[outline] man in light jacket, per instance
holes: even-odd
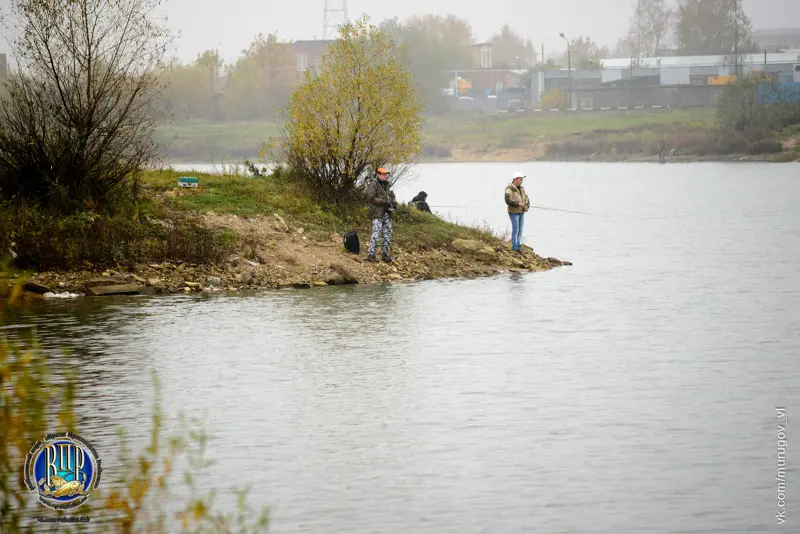
[[[512,250],[521,254],[521,245],[524,220],[524,214],[530,209],[530,202],[527,193],[522,185],[523,179],[527,176],[522,172],[515,172],[513,176],[512,181],[505,189],[505,200],[512,226],[511,240],[512,244]]]

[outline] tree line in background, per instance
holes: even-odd
[[[298,77],[296,59],[288,40],[280,39],[277,34],[259,34],[233,64],[225,65],[215,50],[205,51],[190,65],[173,60],[162,74],[168,88],[164,101],[164,110],[172,120],[180,122],[195,120],[249,120],[272,119],[284,105]],[[751,35],[751,22],[738,0],[679,0],[673,9],[669,0],[637,0],[632,7],[629,31],[613,49],[600,45],[589,36],[580,35],[570,40],[570,60],[573,68],[601,67],[604,57],[652,57],[670,46],[683,55],[702,54],[728,55],[755,51]],[[396,17],[382,21],[379,27],[398,44],[405,47],[407,59],[420,97],[428,114],[446,110],[446,102],[441,90],[448,86],[451,76],[447,71],[474,68],[474,31],[468,22],[453,15],[428,14],[401,20]],[[505,25],[489,39],[492,45],[492,67],[497,68],[515,68],[529,71],[567,66],[568,58],[565,50],[542,60],[534,42]]]
[[[650,57],[658,55],[669,48],[675,50],[681,55],[726,55],[756,51],[757,47],[752,38],[752,24],[743,7],[743,0],[678,0],[674,8],[669,0],[636,0],[633,5],[628,32],[617,44],[615,55],[625,57]]]

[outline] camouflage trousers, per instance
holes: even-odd
[[[392,220],[391,215],[387,214],[380,218],[376,218],[372,220],[372,232],[368,248],[368,255],[373,256],[376,254],[380,233],[383,237],[382,252],[383,256],[390,256],[392,229]]]

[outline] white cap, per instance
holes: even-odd
[[[520,171],[518,171],[514,173],[512,179],[521,178],[526,178],[526,174]]]

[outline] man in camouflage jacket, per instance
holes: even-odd
[[[382,233],[383,238],[382,251],[382,260],[388,263],[392,261],[391,253],[392,221],[392,215],[397,205],[395,195],[388,180],[389,172],[383,167],[377,169],[377,178],[367,187],[367,200],[369,204],[369,216],[372,222],[372,232],[368,249],[367,261],[377,262],[376,255],[379,237]]]

